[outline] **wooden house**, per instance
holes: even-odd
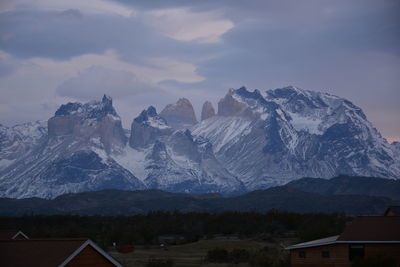
[[[393,258],[400,262],[400,216],[366,216],[356,218],[351,224],[346,227],[342,234],[325,238],[302,243],[287,247],[290,252],[291,267],[350,267],[353,261],[357,259],[365,259],[378,256],[384,257]]]
[[[385,210],[384,216],[400,216],[400,206],[389,206],[386,211]]]
[[[1,266],[8,267],[19,267],[34,266],[49,267],[64,266],[68,267],[79,266],[84,266],[88,267],[93,266],[105,267],[112,266],[123,266],[119,263],[107,253],[99,247],[92,241],[88,239],[30,239],[20,240],[12,239],[10,240],[0,240],[0,252]]]

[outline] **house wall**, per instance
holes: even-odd
[[[330,245],[300,249],[295,249],[290,251],[291,263],[291,267],[348,267],[351,265],[348,259],[348,244],[333,244]],[[331,257],[327,258],[322,258],[322,251],[329,251]],[[306,258],[299,258],[299,251],[306,251]]]
[[[78,267],[76,266],[85,267],[89,267],[94,266],[105,267],[114,266],[111,262],[107,260],[104,256],[100,254],[94,249],[90,246],[89,245],[84,249],[76,256],[65,266],[70,267]]]
[[[365,258],[367,258],[373,256],[381,255],[383,256],[396,258],[400,263],[400,244],[366,244],[365,247]]]
[[[385,212],[384,216],[394,216],[394,214],[391,209],[389,209]]]
[[[334,244],[330,245],[324,246],[305,248],[303,249],[294,249],[290,251],[291,265],[293,267],[350,267],[351,263],[349,260],[349,244]],[[364,251],[364,258],[373,257],[379,255],[389,257],[393,257],[400,261],[400,244],[365,244]],[[322,258],[322,251],[330,251],[330,258]],[[299,258],[299,251],[306,251],[306,258]]]

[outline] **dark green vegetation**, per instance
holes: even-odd
[[[255,237],[267,240],[288,236],[297,237],[301,240],[310,240],[316,238],[338,234],[342,231],[346,222],[350,219],[344,215],[334,214],[303,214],[275,211],[271,211],[267,213],[239,212],[226,212],[217,214],[207,213],[154,212],[145,215],[125,216],[36,216],[10,217],[0,217],[0,229],[21,229],[33,238],[46,237],[88,237],[105,247],[110,246],[114,241],[118,244],[149,245],[159,245],[159,236],[172,235],[184,236],[184,242],[194,242],[204,238],[212,238],[218,235],[233,235],[237,238],[244,238]]]
[[[253,267],[262,267],[266,266],[277,267],[289,267],[290,265],[288,254],[288,252],[284,253],[283,254],[282,250],[275,246],[266,246],[257,250],[252,249],[236,248],[230,251],[224,248],[216,248],[208,251],[205,258],[205,262],[219,263],[228,263],[235,264],[246,263]]]
[[[172,267],[174,263],[173,262],[171,259],[149,259],[146,265],[146,267]]]
[[[239,267],[287,267],[288,259],[288,251],[284,250],[283,245],[294,243],[294,238],[286,238],[270,240],[262,240],[256,237],[251,238],[237,239],[225,238],[202,239],[196,242],[171,246],[166,250],[156,246],[138,246],[134,253],[123,254],[110,250],[111,255],[119,260],[125,267],[142,267],[150,265],[161,267],[165,267],[167,263],[172,261],[173,267],[196,267],[200,266],[213,267],[230,267],[234,266]],[[215,250],[222,251],[227,257],[211,259],[207,256]],[[250,259],[245,256],[250,254]]]
[[[266,213],[246,212],[203,213],[193,212],[185,213],[177,212],[154,212],[130,216],[40,216],[0,217],[0,229],[20,229],[33,238],[88,237],[107,250],[125,266],[161,266],[206,266],[210,267],[217,266],[271,266],[278,267],[287,266],[288,252],[283,248],[294,243],[337,234],[342,232],[346,223],[353,219],[342,214],[327,214],[319,213],[303,214],[273,210]],[[126,254],[118,253],[127,245],[136,247],[134,252]],[[166,242],[166,249],[159,247],[165,237],[173,237]],[[117,243],[117,250],[112,247],[113,241]],[[174,238],[179,241],[177,245],[173,243]]]
[[[274,187],[264,190],[258,190],[240,196],[224,197],[217,194],[193,195],[178,193],[171,193],[157,190],[137,191],[107,190],[102,191],[63,195],[51,200],[35,198],[21,199],[0,198],[0,216],[15,216],[39,214],[46,215],[60,214],[81,215],[131,215],[156,211],[169,211],[178,210],[184,212],[196,211],[200,212],[251,211],[264,212],[274,209],[296,212],[317,212],[332,213],[336,212],[357,215],[382,214],[388,206],[398,204],[400,196],[400,181],[378,178],[356,177],[344,177],[327,180],[307,178],[292,182],[285,186]]]
[[[400,200],[400,180],[387,179],[368,177],[339,176],[331,179],[309,178],[304,178],[290,182],[287,186],[306,192],[318,193],[325,195],[363,195],[387,197],[396,200]]]

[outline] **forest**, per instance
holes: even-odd
[[[157,245],[161,236],[179,236],[180,242],[185,243],[195,242],[201,239],[213,238],[219,236],[234,236],[238,238],[257,238],[269,240],[284,237],[292,237],[300,241],[305,241],[338,234],[343,230],[347,222],[351,221],[352,217],[340,214],[307,213],[303,214],[273,210],[265,213],[245,212],[205,213],[195,212],[183,213],[178,211],[166,212],[153,212],[131,216],[69,216],[59,215],[47,216],[37,215],[14,217],[0,217],[0,229],[16,229],[21,230],[32,238],[65,238],[86,237],[91,239],[104,248],[111,246],[114,242],[121,245]]]

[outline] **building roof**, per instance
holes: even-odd
[[[400,216],[400,206],[389,206],[385,212],[384,216],[385,215],[386,216],[390,215],[388,216]]]
[[[353,240],[362,241],[400,241],[400,217],[374,216],[358,217],[349,225],[345,229],[338,239],[338,241],[355,241]]]
[[[34,263],[39,263],[43,267],[64,266],[82,251],[85,247],[90,246],[92,247],[116,266],[123,266],[96,245],[93,241],[86,239],[30,239],[26,240],[0,240],[0,256],[3,266],[16,266],[14,267],[30,266]]]
[[[19,235],[23,236],[24,238],[28,239],[30,238],[21,231],[17,230],[0,230],[0,240],[7,240],[14,239]]]
[[[295,249],[327,245],[335,244],[354,243],[400,243],[400,217],[392,216],[367,216],[363,217],[358,217],[349,225],[345,229],[341,235],[329,237],[297,244],[288,247],[285,249]]]
[[[337,236],[333,236],[315,240],[310,241],[301,243],[289,247],[286,249],[292,249],[309,247],[316,246],[328,245],[332,244],[336,242],[339,236],[340,235],[335,235]]]

